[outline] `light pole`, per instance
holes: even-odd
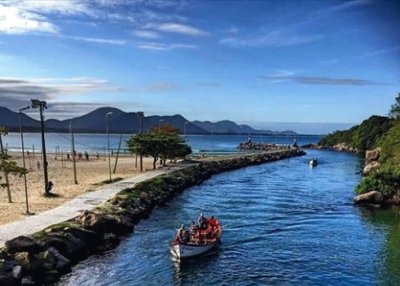
[[[23,137],[22,120],[22,111],[26,110],[30,108],[30,106],[25,106],[27,107],[20,108],[19,111],[19,120],[20,130],[21,142],[22,152],[23,164],[23,168],[26,169],[25,158],[24,141]],[[24,173],[24,187],[25,191],[26,207],[26,214],[28,215],[30,214],[29,210],[28,197],[27,184],[26,173]]]
[[[143,124],[144,116],[144,112],[139,111],[138,113],[137,111],[137,115],[139,118],[139,126],[140,134],[143,134]],[[143,156],[144,155],[140,154],[140,172],[143,172]]]
[[[184,126],[184,134],[186,137],[186,125],[190,122],[185,121]]]
[[[43,165],[44,175],[45,191],[45,195],[49,194],[50,190],[48,188],[48,171],[47,169],[48,165],[46,155],[45,139],[44,126],[44,122],[43,113],[44,109],[47,109],[47,105],[45,101],[41,101],[37,99],[31,99],[31,103],[32,103],[31,107],[34,108],[39,108],[41,125],[41,131],[42,149],[42,153]]]
[[[109,182],[111,183],[112,178],[111,177],[111,161],[110,146],[109,133],[108,122],[108,118],[111,114],[112,116],[112,112],[107,112],[105,116],[106,122],[106,131],[107,135],[108,149],[108,153],[109,169]]]
[[[159,122],[159,132],[161,132],[161,125],[163,121],[164,123],[164,119],[160,119]]]

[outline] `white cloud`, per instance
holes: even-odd
[[[153,31],[145,30],[136,30],[138,31],[134,31],[133,34],[138,37],[148,39],[157,39],[161,38],[161,35],[158,33]]]
[[[4,6],[4,4],[0,4],[0,32],[8,34],[19,34],[31,32],[36,32],[57,33],[58,30],[56,26],[49,22],[43,17],[37,14],[22,10],[16,7],[12,7]]]
[[[158,92],[165,92],[175,90],[177,89],[177,85],[173,83],[167,82],[157,82],[159,83],[154,83],[146,85],[137,89],[138,91],[151,93]]]
[[[198,47],[194,45],[184,44],[171,44],[152,42],[145,42],[147,43],[142,43],[137,45],[136,47],[140,49],[143,49],[157,51],[171,50],[178,49],[195,49]]]
[[[354,7],[363,6],[371,4],[373,2],[370,0],[353,0],[351,1],[345,2],[345,3],[334,6],[329,9],[334,10],[341,10],[350,9]]]
[[[249,37],[237,37],[227,38],[220,40],[220,44],[233,47],[275,47],[292,46],[301,44],[310,43],[318,40],[322,37],[319,35],[313,35],[299,34],[287,31],[274,31],[259,36]]]
[[[49,20],[49,18],[44,14],[60,14],[65,15],[82,14],[93,15],[85,4],[70,0],[56,1],[51,0],[43,1],[37,1],[22,0],[18,1],[2,1],[0,4],[0,33],[13,34],[20,34],[33,32],[58,33],[59,28]]]
[[[160,31],[164,32],[175,33],[184,34],[194,36],[204,36],[209,34],[209,33],[203,30],[190,26],[182,24],[176,23],[162,23],[164,24],[153,25],[153,28]]]
[[[70,38],[75,40],[82,41],[90,42],[95,43],[104,44],[121,45],[125,45],[127,42],[127,40],[119,39],[112,39],[96,38],[78,37],[69,36],[65,36],[66,38]]]

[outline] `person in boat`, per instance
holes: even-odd
[[[190,227],[190,234],[192,235],[196,234],[196,233],[199,228],[199,226],[193,221],[192,220]]]
[[[200,227],[200,229],[206,229],[207,227],[208,222],[206,217],[204,217],[203,213],[201,213],[198,219],[198,223]]]
[[[182,223],[179,229],[178,228],[177,238],[181,243],[185,243],[187,242],[189,238],[189,234],[186,230],[184,225]]]

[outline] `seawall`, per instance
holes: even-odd
[[[163,204],[189,187],[200,184],[215,174],[253,165],[304,155],[304,151],[297,149],[291,149],[282,151],[263,153],[217,160],[200,162],[190,167],[154,178],[137,184],[132,188],[123,189],[117,195],[90,211],[83,211],[80,216],[73,219],[47,228],[30,236],[21,236],[7,241],[0,254],[0,285],[27,285],[32,282],[37,285],[54,283],[64,274],[70,271],[72,266],[91,255],[105,251],[116,247],[124,236],[134,231],[134,225],[144,218],[148,217],[153,208]]]

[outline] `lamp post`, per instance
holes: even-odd
[[[108,112],[105,116],[106,122],[106,130],[107,136],[108,150],[109,172],[109,178],[110,184],[112,179],[111,174],[111,161],[110,146],[109,133],[108,122],[108,118],[111,114],[112,116],[112,112]]]
[[[37,99],[31,99],[31,103],[32,103],[31,107],[34,108],[39,108],[40,115],[41,129],[42,152],[43,166],[44,174],[45,192],[46,196],[49,192],[48,187],[48,172],[47,168],[48,166],[46,154],[45,140],[44,127],[44,120],[43,113],[44,109],[47,109],[47,105],[45,101],[41,101]]]
[[[190,122],[185,121],[184,126],[184,134],[186,137],[186,125]]]
[[[144,112],[139,111],[138,113],[137,111],[137,115],[139,118],[139,126],[140,134],[143,134],[143,124],[144,116]],[[140,154],[140,172],[143,172],[143,156],[144,155]]]
[[[21,144],[22,152],[23,164],[23,168],[26,169],[25,158],[24,141],[23,137],[22,120],[22,111],[26,110],[30,108],[30,106],[25,106],[27,107],[20,108],[19,111],[19,122],[20,128]],[[24,185],[26,204],[26,214],[28,215],[30,214],[29,210],[28,197],[27,184],[26,173],[24,173]]]

